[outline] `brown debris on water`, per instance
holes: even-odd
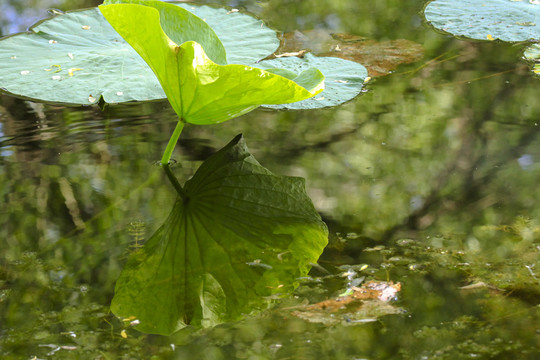
[[[370,77],[374,77],[388,75],[400,65],[410,63],[421,60],[425,54],[422,45],[409,40],[403,39],[380,41],[371,40],[361,36],[343,33],[332,34],[325,30],[316,29],[302,32],[298,31],[281,34],[281,45],[274,57],[281,57],[309,51],[318,56],[331,56],[353,61],[360,63],[367,68]]]

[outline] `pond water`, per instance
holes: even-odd
[[[173,172],[184,183],[206,159],[241,132],[255,158],[273,173],[305,177],[307,191],[329,229],[329,243],[318,263],[290,297],[276,301],[267,310],[207,329],[186,328],[170,336],[149,335],[137,331],[109,312],[115,284],[130,253],[152,234],[169,214],[176,197],[163,171],[156,165],[175,126],[176,115],[166,101],[110,106],[103,111],[96,107],[69,107],[25,101],[6,94],[0,95],[0,355],[4,359],[487,359],[538,359],[540,355],[540,192],[537,185],[540,174],[540,102],[536,91],[539,83],[522,58],[523,45],[461,40],[437,32],[425,24],[422,17],[423,1],[368,1],[340,0],[309,2],[272,0],[210,2],[249,11],[279,31],[305,33],[309,47],[322,46],[312,34],[344,33],[359,36],[345,44],[380,43],[402,39],[421,45],[424,54],[382,76],[374,77],[360,97],[335,108],[306,111],[258,110],[218,126],[187,126],[173,156],[177,163]],[[399,283],[402,289],[389,302],[359,301],[345,309],[331,310],[339,296],[370,281]],[[29,24],[5,11],[0,14],[1,31],[22,31]],[[48,5],[64,10],[93,5],[97,2],[35,2],[36,13]],[[381,64],[381,48],[369,60]],[[24,9],[10,6],[10,10],[23,14]]]

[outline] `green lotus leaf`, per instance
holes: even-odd
[[[493,40],[497,39],[514,42],[535,39],[540,39],[540,6],[537,1],[517,0],[434,0],[427,5],[424,12],[427,21],[440,30],[459,36],[464,36],[472,39],[485,40]]]
[[[160,26],[172,41],[177,44],[182,44],[188,41],[193,41],[199,43],[204,49],[207,56],[215,62],[222,65],[227,64],[225,48],[213,29],[202,19],[187,10],[175,5],[156,0],[106,0],[103,5],[120,4],[133,4],[150,7],[155,9],[159,12]]]
[[[56,15],[35,25],[27,32],[0,39],[0,88],[14,95],[42,101],[87,105],[97,103],[101,96],[106,103],[113,103],[162,99],[166,96],[154,74],[143,59],[118,34],[108,23],[97,8],[70,12]],[[244,14],[209,7],[181,4],[180,6],[202,18],[212,27],[225,47],[228,63],[250,64],[271,54],[280,44],[275,32],[264,26],[261,21]],[[170,30],[175,28],[173,18],[161,19],[161,25]],[[179,39],[173,30],[168,34],[171,39]],[[166,24],[170,19],[173,24]],[[197,42],[204,44],[203,39]]]
[[[305,191],[304,179],[278,176],[261,166],[249,152],[240,134],[224,148],[206,160],[184,187],[185,195],[177,199],[170,215],[143,247],[132,253],[117,283],[111,309],[119,317],[139,320],[138,331],[168,335],[188,325],[209,326],[241,318],[244,314],[269,306],[266,297],[286,294],[297,286],[298,278],[307,274],[312,264],[316,262],[327,242],[327,228],[318,215]]]
[[[283,57],[270,60],[264,60],[253,66],[272,71],[277,68],[285,76],[285,71],[297,73],[313,67],[321,71],[325,78],[325,89],[315,97],[295,103],[275,105],[265,105],[265,107],[276,108],[301,109],[310,109],[334,106],[338,105],[352,99],[358,95],[361,91],[365,80],[368,75],[366,68],[359,63],[338,58],[332,57],[317,57],[307,52],[303,58],[295,57]]]
[[[275,31],[266,27],[262,21],[243,13],[236,11],[232,11],[222,8],[217,8],[206,6],[197,6],[190,4],[182,4],[175,4],[193,13],[205,21],[216,33],[226,49],[228,64],[238,64],[251,65],[268,56],[274,52],[279,47],[280,42]]]
[[[263,104],[278,104],[294,102],[309,98],[324,90],[324,77],[320,71],[312,68],[302,72],[293,80],[256,68],[243,65],[219,65],[210,60],[200,44],[191,41],[178,45],[169,38],[160,26],[160,14],[155,8],[130,4],[100,5],[103,15],[115,29],[139,54],[153,70],[161,84],[173,108],[184,122],[196,124],[213,124],[222,122],[244,114]]]

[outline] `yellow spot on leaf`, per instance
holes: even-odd
[[[80,68],[71,68],[68,70],[68,74],[71,78],[72,77],[74,72],[77,71],[83,70]]]
[[[61,71],[62,69],[61,70],[61,65],[52,65],[51,68],[47,69],[43,69],[46,71],[53,71],[54,69],[54,73],[57,73]]]

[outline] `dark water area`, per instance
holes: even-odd
[[[220,125],[187,126],[174,153],[174,173],[183,182],[193,176],[200,164],[241,132],[256,160],[276,174],[305,177],[307,191],[329,230],[329,243],[317,264],[290,297],[277,300],[269,308],[239,320],[204,329],[188,327],[169,337],[143,334],[114,316],[109,310],[115,284],[130,253],[153,234],[169,214],[176,197],[163,171],[156,165],[175,127],[176,115],[166,101],[93,107],[70,107],[27,101],[2,93],[0,99],[0,359],[538,359],[540,355],[540,192],[537,185],[540,174],[540,103],[537,92],[539,81],[522,57],[524,45],[458,39],[434,30],[422,20],[423,1],[304,1],[271,0],[198,2],[234,7],[263,19],[271,28],[286,32],[350,34],[375,43],[404,39],[423,47],[423,55],[394,69],[386,76],[373,76],[360,96],[335,108],[284,112],[262,108]],[[352,307],[333,312],[319,304],[370,281],[400,283],[395,300],[377,303],[361,300]],[[22,25],[24,10],[8,0],[0,6],[18,14],[0,12],[1,33],[25,30],[36,18]],[[26,9],[57,8],[63,10],[95,6],[97,2],[35,2]],[[310,47],[323,46],[308,37]],[[375,55],[374,64],[384,62]]]

